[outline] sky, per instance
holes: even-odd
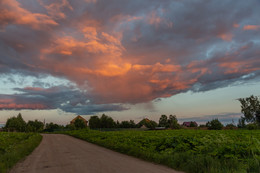
[[[100,115],[104,113],[119,121],[132,119],[138,122],[144,117],[158,121],[161,114],[176,115],[180,122],[193,120],[203,123],[215,118],[219,118],[224,123],[235,121],[241,116],[238,98],[260,95],[260,0],[226,0],[211,1],[205,0],[166,0],[162,1],[156,0],[76,0],[0,0],[0,124],[6,122],[7,118],[14,116],[21,112],[25,120],[37,119],[42,121],[66,124],[76,115],[81,115],[88,120],[91,115]]]

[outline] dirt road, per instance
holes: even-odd
[[[147,162],[125,155],[106,149],[84,141],[66,135],[54,134],[43,134],[43,139],[41,143],[34,151],[34,152],[23,161],[17,164],[10,172],[13,173],[78,173],[147,173],[176,173],[178,172],[166,167]]]

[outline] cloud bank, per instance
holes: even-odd
[[[65,111],[79,113],[119,110],[125,110],[122,104],[133,104],[151,101],[158,98],[170,97],[176,94],[190,90],[194,92],[206,91],[228,86],[237,82],[245,82],[259,77],[260,73],[260,2],[256,0],[248,2],[241,0],[235,2],[230,0],[220,1],[175,1],[166,0],[162,2],[151,0],[135,1],[117,0],[108,2],[104,0],[82,0],[78,1],[58,0],[53,1],[45,0],[32,1],[0,0],[0,74],[19,74],[23,76],[36,76],[47,75],[64,78],[76,84],[76,87],[66,86],[60,86],[45,88],[28,87],[13,89],[21,94],[0,95],[0,109],[54,109],[59,108]]]

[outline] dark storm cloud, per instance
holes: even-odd
[[[50,1],[46,0],[32,1],[0,0],[0,74],[17,74],[40,77],[42,74],[65,78],[77,84],[78,90],[69,90],[68,95],[63,92],[64,88],[58,87],[56,92],[47,97],[49,90],[42,91],[41,96],[30,97],[35,91],[20,89],[24,94],[7,96],[14,100],[13,107],[17,103],[22,107],[27,108],[22,102],[33,104],[30,100],[37,98],[39,103],[45,105],[27,105],[28,108],[46,109],[60,108],[66,111],[78,112],[87,109],[91,112],[106,110],[124,110],[120,103],[133,103],[148,102],[158,98],[167,97],[190,90],[196,92],[205,91],[258,79],[260,74],[260,17],[260,4],[259,0],[245,1],[241,0],[237,1],[228,0],[212,1],[198,0],[194,1],[146,0],[141,1],[115,0],[110,1],[102,0],[88,0],[76,1],[60,0]],[[44,83],[34,83],[34,86],[42,86]],[[12,105],[8,105],[6,109],[11,109]],[[68,105],[64,100],[71,101]],[[3,100],[2,109],[5,105]],[[90,100],[89,104],[84,102]],[[87,94],[82,91],[87,90]]]
[[[113,111],[117,111],[128,110],[121,105],[111,104],[101,105],[103,104],[94,104],[91,102],[91,98],[81,91],[75,88],[71,87],[59,86],[55,86],[57,87],[52,87],[47,89],[41,88],[28,87],[23,89],[17,88],[14,90],[20,92],[18,94],[8,95],[0,94],[0,110],[8,110],[13,109],[17,110],[26,109],[58,109],[58,108],[66,112],[70,112],[80,114],[92,114],[98,112]]]

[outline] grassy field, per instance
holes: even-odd
[[[31,153],[38,145],[41,141],[42,137],[40,134],[32,133],[16,133],[0,132],[0,172],[2,173],[6,172],[11,168],[20,160]]]
[[[260,130],[256,131],[240,130],[224,130],[220,131],[198,130],[174,130],[152,131],[123,131],[103,132],[91,130],[80,130],[78,131],[69,131],[64,133],[111,149],[123,153],[157,163],[166,165],[175,169],[195,173],[213,173],[217,172],[222,173],[235,172],[244,173],[242,172],[260,173]]]

